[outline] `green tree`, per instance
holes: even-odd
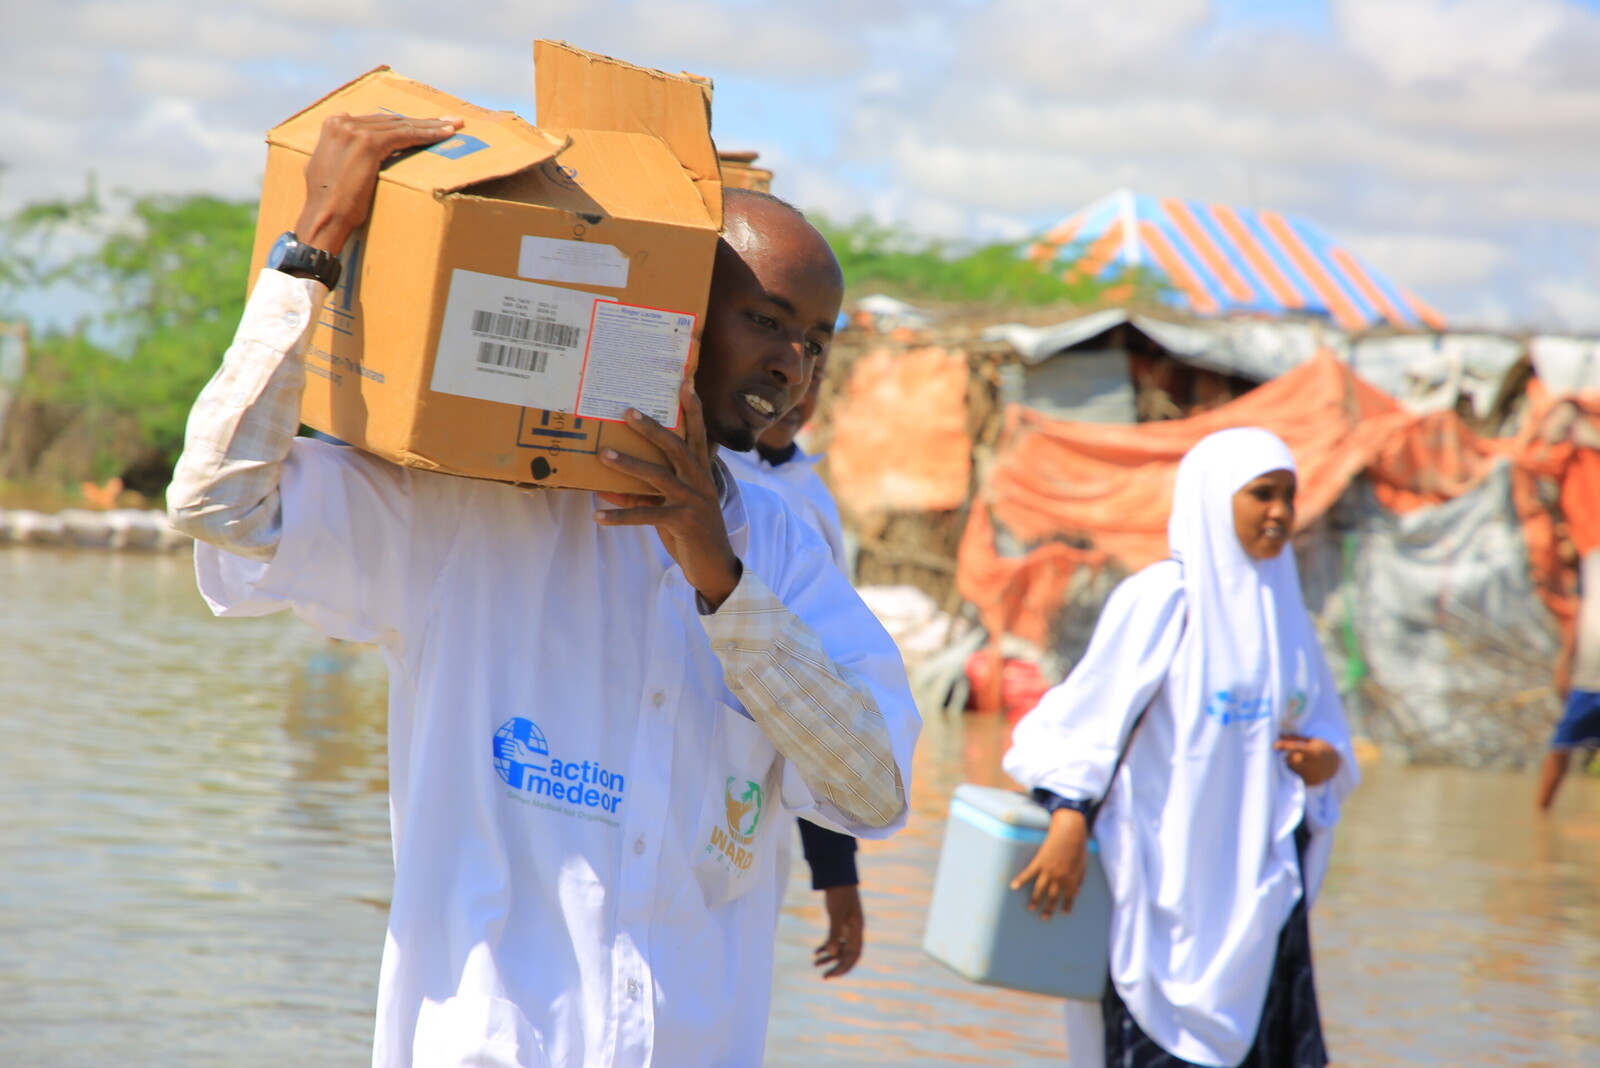
[[[134,415],[149,447],[169,468],[181,448],[187,412],[229,343],[244,309],[255,222],[255,205],[202,196],[141,198],[132,205],[133,226],[110,237],[86,267],[89,274],[101,278],[112,296],[106,322],[117,336],[127,338],[128,351],[113,385],[118,406]]]
[[[92,187],[82,200],[28,205],[0,224],[0,309],[26,308],[28,297],[49,286],[72,286],[100,311],[66,331],[35,331],[29,362],[5,444],[7,470],[24,478],[31,475],[41,456],[63,436],[76,439],[76,468],[68,478],[122,476],[129,486],[151,495],[163,489],[181,445],[187,412],[227,346],[243,309],[254,232],[255,204],[200,196],[153,195],[134,198],[117,210],[106,206]]]
[[[92,178],[87,182],[85,193],[76,200],[45,201],[24,206],[12,215],[0,219],[0,316],[15,316],[17,303],[22,293],[44,288],[63,280],[75,270],[77,259],[60,248],[90,227],[103,211],[96,184]]]

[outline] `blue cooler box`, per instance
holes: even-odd
[[[1046,838],[1050,814],[1024,793],[964,783],[954,793],[936,876],[923,947],[929,955],[966,978],[979,983],[1047,995],[1099,1000],[1108,976],[1111,896],[1096,846],[1092,839],[1085,879],[1070,913],[1044,921],[1026,908],[1033,884],[1012,892],[1009,886]]]

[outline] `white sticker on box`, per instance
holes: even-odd
[[[678,394],[688,360],[695,316],[619,303],[597,303],[594,308],[593,323],[578,409],[580,416],[621,421],[627,408],[633,406],[671,429],[678,423]]]
[[[457,268],[452,275],[431,383],[435,392],[569,413],[576,407],[593,305],[610,298]]]
[[[518,273],[523,278],[619,288],[627,287],[629,272],[629,260],[619,249],[611,245],[524,235],[521,240]]]

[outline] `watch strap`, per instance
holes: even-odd
[[[309,278],[323,283],[330,291],[336,288],[342,272],[342,263],[336,255],[300,241],[293,231],[285,231],[274,245],[268,259],[268,266],[281,272],[296,277]]]

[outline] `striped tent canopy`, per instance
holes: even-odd
[[[1252,211],[1224,205],[1138,195],[1123,190],[1096,202],[1054,227],[1033,247],[1032,256],[1040,262],[1064,264],[1067,281],[1085,277],[1109,278],[1128,268],[1141,268],[1171,287],[1167,299],[1199,315],[1327,316],[1348,332],[1387,324],[1404,329],[1445,330],[1445,319],[1414,294],[1379,274],[1308,221],[1271,211]]]

